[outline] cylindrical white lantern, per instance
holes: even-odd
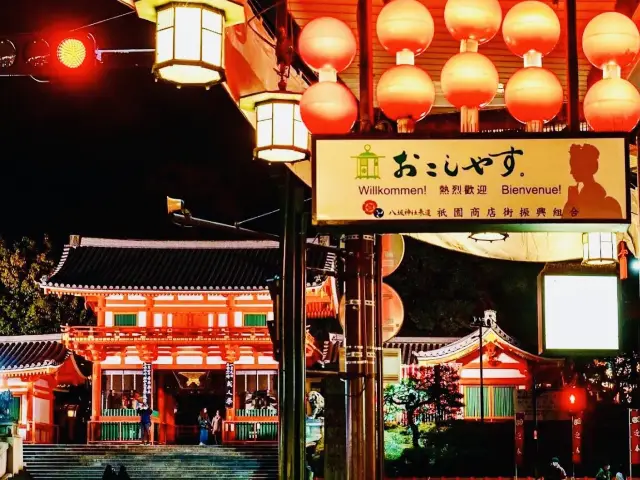
[[[176,3],[159,0],[139,0],[135,5],[139,17],[156,23],[156,56],[153,68],[154,75],[163,80],[179,85],[203,86],[208,87],[224,80],[224,28],[244,21],[244,7],[230,0],[197,0],[187,3]]]
[[[295,162],[309,158],[309,133],[301,118],[299,105],[301,94],[283,91],[275,91],[273,92],[262,92],[241,98],[240,107],[244,110],[255,111],[256,117],[256,147],[254,151],[254,158],[272,162]]]
[[[616,234],[611,232],[601,233],[583,233],[583,265],[610,265],[617,262],[617,249]]]

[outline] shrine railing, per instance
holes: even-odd
[[[89,421],[87,424],[87,439],[88,443],[141,443],[142,435],[140,421],[134,417],[113,417],[105,420]],[[154,421],[151,425],[150,438],[152,443],[157,443],[160,428],[159,423]]]
[[[26,437],[24,441],[25,443],[34,444],[54,444],[59,443],[59,431],[57,425],[53,425],[31,421],[26,423]]]
[[[206,343],[226,342],[226,344],[271,343],[267,327],[241,327],[207,328],[135,327],[102,327],[80,326],[64,326],[62,332],[62,339],[64,344],[129,344],[133,342],[138,344],[185,343],[191,342]]]
[[[223,424],[223,443],[265,442],[270,443],[277,442],[278,438],[278,421],[241,421],[236,420],[232,421],[225,421]]]

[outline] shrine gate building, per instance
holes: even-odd
[[[154,440],[162,443],[195,443],[197,436],[197,418],[201,408],[207,408],[211,417],[218,409],[225,419],[223,435],[226,441],[276,441],[278,372],[267,322],[273,319],[273,306],[266,281],[278,273],[280,253],[278,242],[261,241],[205,242],[112,240],[72,236],[54,273],[41,281],[42,288],[49,294],[82,296],[97,318],[96,326],[67,326],[63,328],[62,342],[65,347],[92,362],[92,398],[88,442],[109,441],[122,442],[138,440],[138,418],[135,407],[144,396],[154,412],[152,417]],[[309,319],[336,318],[338,306],[335,280],[336,256],[321,249],[309,249],[307,255],[307,315]]]

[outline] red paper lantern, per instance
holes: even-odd
[[[502,27],[503,38],[510,51],[517,56],[522,57],[531,51],[539,52],[544,56],[550,53],[558,43],[561,31],[560,22],[554,10],[548,5],[539,1],[528,0],[517,3],[509,10],[504,19]]]
[[[393,120],[408,118],[418,121],[426,116],[433,106],[435,99],[435,87],[429,75],[422,69],[413,65],[399,65],[386,70],[379,80],[376,92],[379,106],[387,117]]]
[[[587,25],[584,31],[582,39],[583,49],[586,57],[596,67],[602,69],[605,64],[618,64],[622,69],[632,62],[640,49],[640,35],[634,22],[626,16],[617,12],[607,12],[594,17]]]
[[[310,87],[303,93],[300,103],[300,111],[302,120],[311,134],[345,134],[350,132],[358,116],[357,102],[354,96],[348,88],[341,84],[333,82],[318,82]]]
[[[356,40],[352,31],[344,22],[332,17],[319,17],[309,22],[302,30],[299,38],[298,51],[302,59],[308,66],[317,71],[329,68],[340,72],[346,69],[352,62],[355,56],[357,48]]]
[[[482,54],[475,52],[465,52],[457,54],[450,58],[444,66],[441,73],[441,87],[446,99],[457,108],[466,107],[481,107],[491,102],[494,98],[497,92],[499,81],[498,73],[492,62]]]
[[[376,22],[376,28],[378,39],[382,46],[393,54],[406,50],[418,55],[428,48],[434,37],[434,21],[428,9],[418,0],[393,0],[382,8]]]
[[[534,121],[548,122],[556,116],[562,107],[564,98],[562,85],[555,74],[541,67],[527,67],[519,70],[510,78],[505,88],[505,103],[510,114],[517,120],[523,123]]]
[[[640,119],[640,94],[633,84],[624,79],[617,78],[601,79],[589,89],[584,99],[583,105],[585,118],[591,128],[597,132],[629,132],[633,130]]]
[[[455,40],[459,41],[468,39],[477,41],[480,44],[486,43],[494,37],[499,30],[502,19],[502,12],[500,4],[498,0],[448,0],[445,7],[444,14],[445,23],[448,30]]]

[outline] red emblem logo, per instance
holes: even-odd
[[[366,200],[363,204],[362,208],[364,212],[368,215],[372,215],[377,208],[378,208],[378,206],[376,202],[372,200]]]

